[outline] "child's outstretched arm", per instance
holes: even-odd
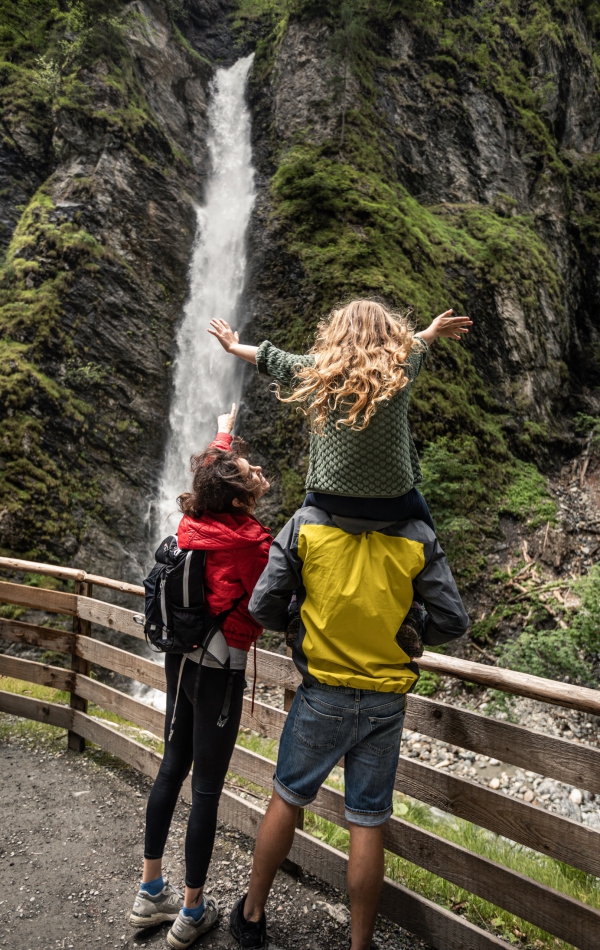
[[[448,310],[434,319],[428,328],[414,335],[423,339],[428,346],[432,344],[437,337],[445,337],[460,341],[462,335],[469,333],[468,327],[472,326],[473,321],[467,316],[452,317],[453,310]]]
[[[227,352],[256,365],[256,355],[258,347],[249,345],[240,344],[239,339],[239,335],[237,331],[232,331],[229,325],[223,319],[212,319],[209,324],[208,331],[211,335],[215,336]]]

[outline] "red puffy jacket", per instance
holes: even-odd
[[[259,578],[267,563],[272,537],[269,532],[255,517],[248,515],[205,512],[199,520],[185,515],[178,526],[178,545],[181,550],[197,549],[206,550],[205,586],[208,608],[213,616],[228,608],[236,598],[243,596],[242,600],[223,623],[222,630],[228,645],[248,651],[253,643],[260,635],[262,629],[248,612],[249,599]],[[211,446],[228,450],[231,440],[230,436],[219,433]]]

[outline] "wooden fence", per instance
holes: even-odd
[[[0,581],[0,602],[73,617],[73,632],[0,617],[0,640],[26,644],[71,655],[71,670],[0,654],[0,674],[70,692],[70,707],[0,690],[0,711],[68,729],[70,747],[81,752],[87,739],[153,778],[158,770],[161,756],[87,713],[89,701],[162,738],[165,715],[141,702],[88,676],[92,663],[153,688],[165,691],[164,670],[152,661],[93,638],[92,623],[138,638],[144,636],[134,611],[93,598],[93,586],[143,596],[143,588],[71,569],[0,557],[1,569],[32,572],[74,582],[73,594]],[[600,950],[600,911],[404,820],[393,816],[383,829],[386,849],[583,950]],[[414,798],[600,878],[600,832],[574,821],[401,755],[394,787]],[[595,793],[600,793],[600,751],[568,740],[551,737],[508,722],[496,720],[431,699],[409,695],[405,727],[450,744],[490,756]],[[381,913],[440,950],[487,950],[510,947],[505,941],[387,878],[379,905]],[[600,716],[600,692],[425,652],[420,667],[547,702]],[[346,856],[298,828],[289,858],[329,884],[345,888]],[[261,809],[227,790],[223,791],[219,818],[244,833],[255,837],[263,813]],[[300,679],[291,659],[259,649],[257,680],[288,691],[296,689]],[[235,747],[230,771],[268,790],[272,787],[273,762],[240,746]],[[286,717],[285,711],[257,701],[251,716],[251,702],[245,698],[241,725],[278,740]],[[345,828],[343,794],[323,785],[310,811]]]

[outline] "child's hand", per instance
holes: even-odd
[[[467,316],[462,316],[452,317],[453,310],[449,310],[438,316],[433,320],[430,328],[433,332],[435,337],[443,337],[460,340],[461,336],[469,332],[468,327],[472,326],[473,321]]]
[[[216,337],[225,350],[225,351],[253,364],[256,364],[257,347],[239,343],[239,335],[237,331],[232,331],[227,322],[221,319],[212,319],[207,329],[210,334]]]
[[[461,335],[467,334],[472,323],[471,319],[467,316],[452,317],[453,310],[448,310],[435,318],[427,329],[414,335],[424,340],[428,346],[438,337],[445,337],[457,340],[461,340]]]
[[[233,332],[227,322],[221,319],[212,319],[209,324],[208,331],[211,335],[215,336],[226,351],[229,352],[234,345],[239,342],[239,335],[237,331]]]
[[[231,433],[234,427],[236,414],[236,404],[232,403],[231,412],[222,414],[218,416],[218,432],[222,432]]]

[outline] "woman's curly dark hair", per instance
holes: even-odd
[[[213,447],[201,453],[193,455],[190,462],[193,475],[192,492],[180,494],[177,500],[178,506],[183,513],[199,519],[205,510],[217,513],[241,513],[240,506],[233,506],[233,500],[237,499],[245,505],[251,506],[254,498],[251,480],[243,478],[236,463],[237,458],[246,458],[247,446],[241,438],[234,438],[230,449],[225,451]]]

